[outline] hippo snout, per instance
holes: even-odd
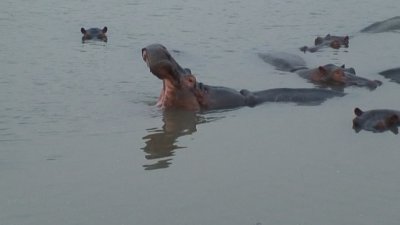
[[[382,82],[378,80],[372,80],[374,81],[369,80],[371,81],[367,81],[367,86],[370,90],[374,90],[375,89],[379,86],[382,85]]]
[[[379,86],[382,85],[382,82],[378,80],[374,80],[369,83],[371,83],[370,86],[374,87],[374,89]]]
[[[350,74],[347,73],[347,82],[345,82],[349,85],[352,85],[360,87],[367,87],[368,89],[373,90],[377,88],[378,86],[382,85],[382,82],[378,80],[371,80],[361,77]]]
[[[349,85],[352,85],[360,87],[366,87],[371,90],[374,90],[375,89],[382,84],[380,81],[375,80],[373,81],[369,80],[363,81],[365,80],[360,81],[360,80],[357,81],[358,80],[349,82]]]

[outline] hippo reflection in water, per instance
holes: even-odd
[[[332,64],[328,64],[311,69],[307,68],[305,61],[299,56],[292,54],[286,53],[282,53],[266,54],[259,54],[259,57],[264,61],[272,65],[277,69],[282,71],[291,72],[296,72],[297,74],[320,87],[330,87],[339,90],[345,87],[350,86],[366,87],[371,90],[375,89],[383,83],[377,80],[370,80],[356,75],[354,68],[347,68],[343,65],[341,66],[337,66]]]
[[[147,129],[146,135],[143,138],[145,145],[142,149],[146,154],[145,157],[148,161],[142,166],[146,170],[162,169],[169,167],[173,160],[173,156],[177,154],[177,150],[187,148],[177,141],[181,137],[195,133],[197,130],[197,125],[215,121],[224,118],[223,116],[218,116],[210,114],[200,114],[196,112],[185,110],[166,109],[162,111],[162,119],[163,123],[162,127]]]
[[[106,26],[102,29],[98,28],[91,28],[86,30],[86,29],[82,27],[81,29],[81,33],[83,34],[82,38],[82,42],[84,42],[88,40],[95,40],[107,42],[107,38],[106,34],[108,29]]]
[[[358,108],[354,108],[354,112],[356,116],[353,120],[353,128],[357,133],[363,129],[368,131],[377,132],[383,132],[389,130],[393,132],[394,134],[398,134],[398,126],[400,126],[400,111],[388,109],[378,109],[374,110],[364,111]]]
[[[309,47],[305,46],[300,48],[300,50],[304,52],[304,53],[308,51],[309,52],[315,52],[324,47],[330,47],[336,49],[338,49],[342,47],[348,48],[349,44],[349,36],[334,36],[329,34],[324,37],[317,37],[314,42],[315,42],[315,45],[313,47]]]
[[[163,45],[159,44],[152,44],[142,49],[142,57],[153,74],[163,81],[163,87],[157,105],[163,108],[175,108],[193,111],[199,111],[225,109],[230,109],[245,106],[254,106],[266,102],[292,102],[300,104],[319,104],[329,98],[337,96],[343,96],[344,93],[329,90],[300,88],[296,89],[286,88],[279,88],[253,92],[243,89],[239,91],[227,87],[213,86],[206,85],[197,81],[195,76],[191,74],[191,70],[182,68],[174,59]]]

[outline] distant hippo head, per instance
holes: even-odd
[[[349,36],[334,36],[329,34],[324,37],[322,37],[318,36],[314,41],[314,46],[308,47],[309,46],[304,46],[299,49],[305,53],[306,52],[315,52],[322,48],[326,47],[330,47],[334,49],[338,49],[342,47],[348,48],[349,46]]]
[[[102,29],[96,28],[91,28],[86,30],[85,28],[81,28],[81,33],[83,34],[82,38],[82,42],[84,42],[88,40],[97,40],[107,42],[107,38],[106,33],[108,29],[106,26]]]
[[[349,36],[334,36],[329,34],[324,37],[317,37],[315,40],[315,45],[324,45],[322,44],[328,45],[333,48],[335,49],[339,49],[342,46],[346,48],[348,48],[349,44]]]
[[[311,81],[319,82],[325,84],[334,84],[348,86],[353,86],[366,87],[372,90],[376,88],[383,83],[377,80],[370,80],[362,77],[356,76],[354,68],[347,68],[343,65],[339,67],[335,65],[331,64],[326,64],[326,65],[318,67],[315,71],[311,77]]]
[[[174,59],[163,45],[159,44],[152,44],[142,49],[142,58],[146,63],[150,70],[150,72],[163,81],[163,88],[157,105],[163,108],[182,108],[197,111],[201,108],[195,94],[195,90],[197,84],[195,76],[192,75],[190,70],[182,68]]]
[[[398,133],[398,127],[400,124],[400,112],[395,110],[383,109],[371,110],[367,111],[363,111],[359,108],[354,108],[354,112],[356,116],[353,120],[353,129],[358,133],[361,129],[374,132],[383,132],[389,130],[396,134]]]

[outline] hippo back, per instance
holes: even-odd
[[[368,33],[376,33],[385,32],[389,31],[396,30],[400,29],[400,16],[396,16],[383,21],[377,22],[370,25],[361,30],[361,32]]]
[[[265,62],[272,65],[273,66],[278,70],[289,72],[293,72],[300,69],[304,69],[308,67],[306,67],[306,62],[300,56],[288,53],[282,52],[277,52],[279,53],[264,54],[260,53],[258,54],[261,59]]]
[[[384,76],[386,78],[390,79],[390,81],[398,83],[400,83],[400,67],[396,68],[395,68],[383,71],[378,74],[380,74]]]

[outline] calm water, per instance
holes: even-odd
[[[122,0],[118,1],[92,0],[53,1],[47,0],[1,0],[0,5],[0,63],[2,70],[0,78],[0,220],[2,225],[73,225],[145,224],[154,225],[256,225],[336,225],[341,224],[364,225],[398,225],[400,220],[400,161],[399,136],[388,132],[380,134],[365,132],[355,133],[351,128],[354,107],[400,109],[399,94],[400,86],[377,75],[378,71],[399,66],[399,33],[361,34],[356,32],[373,22],[397,16],[400,10],[399,0],[369,1],[351,0],[325,1],[316,0],[288,1],[210,1],[175,0],[165,1]],[[200,81],[208,84],[255,90],[279,87],[313,87],[295,75],[276,71],[257,57],[258,53],[281,51],[301,54],[310,66],[329,63],[342,64],[354,67],[359,75],[383,81],[383,85],[374,91],[357,88],[347,88],[345,97],[330,100],[319,106],[298,106],[291,104],[266,104],[256,107],[204,114],[161,111],[153,106],[159,94],[162,82],[151,75],[140,56],[141,48],[156,41],[173,50],[176,60],[193,71]],[[329,34],[353,36],[349,49],[328,49],[312,54],[302,54],[297,47],[312,44],[315,36]],[[80,27],[104,27],[109,27],[109,43],[81,43]]]

